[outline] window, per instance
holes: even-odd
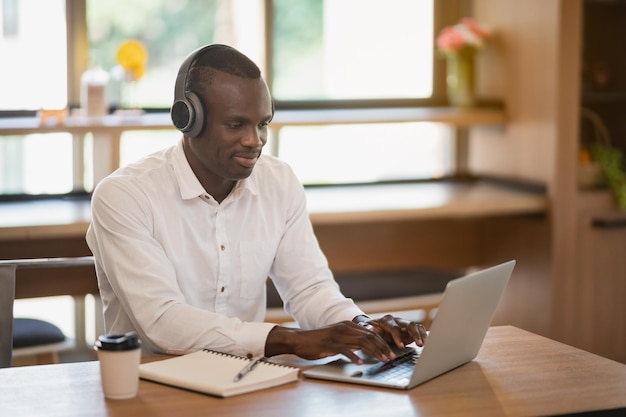
[[[171,104],[175,76],[184,57],[193,49],[209,43],[226,43],[237,47],[259,64],[276,100],[278,110],[430,105],[441,104],[433,49],[436,3],[431,0],[340,0],[155,0],[148,2],[117,0],[5,0],[1,3],[0,54],[15,65],[0,65],[0,195],[59,194],[92,190],[93,184],[89,171],[98,157],[91,134],[2,135],[2,117],[29,110],[31,117],[38,108],[79,107],[79,75],[90,65],[98,65],[109,73],[107,97],[110,110],[132,106],[152,112],[166,112]],[[450,130],[444,125],[425,122],[284,127],[274,134],[266,150],[289,162],[304,184],[350,183],[438,178],[452,173]],[[131,131],[122,132],[119,151],[119,164],[125,164],[179,139],[178,131]],[[127,39],[139,39],[149,52],[146,72],[138,81],[128,82],[117,76],[115,54],[120,44]]]
[[[126,0],[87,0],[87,25],[90,51],[99,65],[112,73],[109,94],[111,100],[119,99],[120,93],[112,90],[120,87],[118,79],[115,75],[116,52],[122,42],[129,39],[136,39],[143,43],[149,54],[146,73],[132,87],[132,103],[143,108],[168,109],[173,99],[174,81],[179,67],[185,56],[198,47],[212,43],[225,43],[238,48],[257,62],[261,61],[263,48],[262,0],[187,0],[183,1],[155,0],[148,2],[134,2]],[[118,106],[119,102],[110,102],[111,106]]]
[[[4,63],[0,66],[0,111],[19,110],[36,110],[40,108],[61,108],[67,106],[67,66],[65,4],[64,0],[4,0],[0,5],[0,54]],[[0,136],[0,194],[17,194],[66,193],[72,191],[72,147],[71,136],[63,133],[45,134],[35,134],[23,136]]]
[[[451,154],[452,135],[447,126],[433,123],[386,123],[378,124],[334,125],[310,127],[284,127],[280,133],[280,144],[278,156],[290,164],[304,185],[329,184],[343,184],[438,178],[451,174],[452,166]]]
[[[427,98],[432,95],[433,61],[433,6],[431,1],[394,0],[383,3],[378,0],[310,0],[304,1],[274,0],[273,27],[272,93],[277,101],[300,100],[352,100],[375,99],[406,99]]]
[[[61,108],[67,106],[67,68],[65,0],[3,0],[0,4],[0,54],[3,63],[0,68],[0,110],[36,110],[40,108]]]
[[[8,136],[0,138],[0,157],[3,161],[0,171],[0,182],[3,186],[5,194],[65,194],[71,192],[73,184],[72,157],[73,153],[72,144],[72,135],[65,133],[50,133],[48,134],[32,134],[24,136]]]
[[[307,1],[275,0],[273,6],[271,89],[278,108],[314,103],[317,107],[364,105],[379,106],[395,102],[415,104],[416,99],[429,99],[433,93],[433,4],[429,1],[395,0],[386,2],[384,8],[378,0]],[[400,123],[364,124],[281,128],[277,155],[291,165],[304,184],[360,183],[441,177],[450,173],[450,133],[446,126],[429,123]]]
[[[108,87],[109,104],[112,109],[133,105],[146,109],[168,110],[173,100],[174,83],[180,64],[192,50],[211,43],[222,43],[232,45],[245,53],[258,63],[262,63],[264,46],[259,40],[263,38],[262,0],[191,0],[181,1],[159,0],[130,3],[126,0],[112,0],[105,2],[94,0],[87,0],[87,21],[90,49],[98,64],[112,73]],[[120,164],[127,164],[151,152],[175,143],[181,135],[175,131],[169,132],[134,131],[122,133],[120,150]],[[138,81],[131,83],[120,82],[115,75],[116,62],[115,57],[117,48],[126,39],[137,39],[143,43],[149,55],[146,73]],[[126,10],[122,15],[118,10]]]

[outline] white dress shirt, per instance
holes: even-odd
[[[85,238],[95,258],[97,276],[104,307],[105,328],[108,333],[138,332],[146,353],[184,354],[204,348],[240,355],[260,356],[264,354],[265,339],[275,324],[263,323],[266,307],[266,278],[271,277],[285,303],[285,308],[303,328],[315,328],[355,317],[363,312],[351,301],[341,294],[316,239],[307,211],[304,190],[294,173],[285,163],[266,155],[261,156],[249,178],[239,181],[228,197],[220,204],[205,191],[193,173],[184,154],[181,141],[176,145],[116,171],[98,184],[92,196],[92,222]]]

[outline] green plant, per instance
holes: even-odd
[[[626,175],[622,169],[622,163],[623,157],[622,153],[619,149],[599,143],[594,143],[590,148],[592,159],[600,165],[607,187],[611,190],[615,198],[617,205],[620,210],[626,210]]]
[[[603,120],[598,114],[586,107],[581,107],[581,117],[591,122],[595,135],[595,140],[589,147],[589,152],[592,160],[599,164],[601,169],[605,184],[613,193],[617,207],[621,210],[626,210],[626,175],[622,168],[622,164],[623,156],[621,151],[611,145],[611,136],[609,130]]]

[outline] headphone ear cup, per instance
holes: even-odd
[[[198,96],[194,92],[190,91],[186,93],[186,97],[188,101],[189,113],[193,115],[192,119],[186,132],[188,137],[194,138],[200,135],[204,129],[205,125],[205,113],[202,102]]]
[[[171,118],[175,127],[182,132],[187,132],[193,124],[195,116],[194,115],[193,110],[187,100],[183,99],[184,100],[178,100],[172,105],[170,113],[171,114]]]

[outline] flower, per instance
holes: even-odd
[[[146,49],[142,43],[134,39],[130,39],[122,42],[118,48],[116,55],[116,61],[124,70],[129,78],[133,81],[140,79],[145,74],[145,67],[148,56]]]
[[[492,31],[488,28],[477,23],[471,18],[465,16],[459,23],[452,26],[443,27],[437,38],[436,43],[439,51],[444,54],[456,53],[461,51],[464,48],[469,48],[472,50],[477,50],[482,48],[487,40],[492,36]]]

